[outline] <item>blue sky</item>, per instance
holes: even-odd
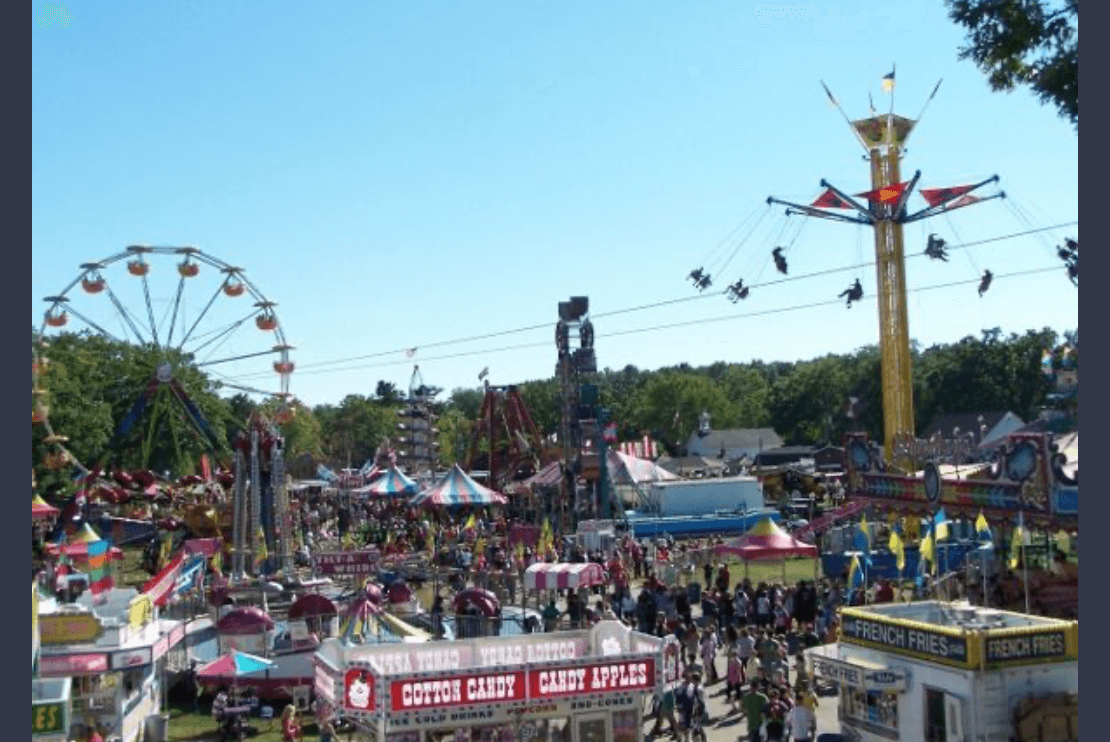
[[[977,68],[955,58],[963,37],[938,2],[828,4],[725,2],[309,2],[267,2],[67,2],[65,15],[39,16],[33,28],[32,323],[41,322],[44,296],[57,294],[79,276],[79,264],[108,258],[130,244],[191,245],[239,267],[276,309],[298,366],[290,390],[313,406],[372,391],[380,378],[405,387],[416,362],[426,382],[447,388],[475,385],[484,366],[499,385],[550,377],[556,361],[553,334],[558,302],[576,294],[590,297],[599,366],[611,368],[806,359],[878,342],[873,266],[774,285],[769,250],[800,231],[787,251],[792,276],[831,270],[873,260],[873,236],[864,228],[789,217],[764,203],[768,195],[809,203],[825,177],[851,194],[870,186],[863,151],[818,84],[823,79],[853,119],[868,115],[868,92],[882,111],[890,105],[880,80],[897,63],[896,112],[915,119],[940,77],[945,80],[908,143],[902,175],[921,169],[925,188],[970,183],[998,174],[1008,197],[905,228],[906,254],[920,253],[930,231],[958,244],[1078,220],[1078,137],[1072,127],[1026,92],[992,93]],[[910,335],[927,347],[1000,325],[1005,332],[1078,327],[1078,293],[1060,270],[998,280],[982,299],[973,283],[923,292],[914,288],[1059,265],[1052,248],[1075,227],[953,251],[949,264],[908,259]],[[722,295],[617,315],[619,310],[696,295],[685,276],[714,256],[733,256],[713,289],[740,278],[757,286],[746,301],[733,306]],[[219,367],[225,377],[256,388],[277,389],[276,375],[261,356]],[[153,307],[164,317],[178,282],[168,257],[149,276]],[[145,313],[141,291],[117,262],[105,276],[124,304]],[[242,356],[265,350],[272,338],[246,325],[220,351]],[[867,293],[863,304],[777,311],[834,299],[857,276]],[[70,305],[91,319],[111,305],[74,287]],[[229,300],[214,303],[206,318],[240,319],[243,309]],[[186,317],[198,317],[209,296],[199,289],[184,298]],[[431,344],[532,326],[538,329],[467,343]],[[676,322],[681,328],[630,333]]]

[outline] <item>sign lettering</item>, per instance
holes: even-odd
[[[347,552],[328,552],[316,554],[315,558],[316,570],[320,575],[344,575],[367,574],[375,570],[380,560],[380,551],[376,549]]]
[[[32,704],[32,736],[59,733],[67,731],[65,727],[65,704],[61,702]]]
[[[985,647],[987,663],[995,664],[1016,663],[1034,659],[1051,658],[1063,658],[1067,656],[1065,635],[1063,631],[1052,631],[1039,633],[987,638]]]
[[[529,679],[530,698],[537,699],[585,693],[643,690],[655,688],[655,662],[651,659],[635,661],[625,661],[575,668],[566,668],[531,671]]]
[[[61,613],[40,616],[41,644],[48,645],[83,643],[95,641],[102,634],[102,626],[97,618],[93,614],[87,613],[68,614]]]
[[[391,706],[393,711],[404,711],[425,708],[435,708],[483,703],[519,701],[525,698],[525,673],[516,672],[437,679],[396,681],[391,684]]]
[[[965,665],[968,660],[968,649],[966,637],[954,637],[943,633],[908,627],[872,619],[867,619],[852,615],[844,615],[841,628],[841,639],[847,642],[857,642],[881,646],[895,652],[917,656],[923,656],[950,664]]]

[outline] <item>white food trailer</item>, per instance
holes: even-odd
[[[844,736],[862,742],[901,740],[908,742],[1008,742],[1012,739],[1037,739],[1061,742],[1078,739],[1078,623],[977,607],[961,602],[922,601],[842,608],[839,642],[806,650],[808,669],[815,676],[840,684],[838,715]]]
[[[617,621],[602,621],[585,630],[433,642],[354,646],[330,639],[323,641],[315,656],[316,695],[327,713],[354,722],[354,740],[380,742],[643,742],[642,717],[648,698],[678,680],[677,644],[633,631]]]

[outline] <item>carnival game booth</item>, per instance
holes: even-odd
[[[166,655],[178,647],[185,635],[184,622],[158,618],[158,609],[149,595],[130,589],[114,588],[98,596],[95,604],[91,594],[82,595],[75,604],[59,603],[52,599],[39,601],[40,654],[38,668],[41,679],[72,679],[69,689],[72,728],[64,729],[65,733],[80,737],[88,726],[95,723],[105,738],[131,742],[140,739],[151,720],[160,718]]]
[[[354,723],[359,741],[387,742],[641,742],[644,703],[656,692],[677,679],[676,653],[667,654],[665,640],[633,631],[617,621],[601,621],[588,630],[507,637],[486,637],[450,642],[353,647],[336,640],[325,641],[316,654],[316,696],[335,714]]]
[[[840,683],[839,717],[844,734],[864,742],[928,740],[994,742],[1045,740],[1069,742],[1078,738],[1078,623],[977,607],[961,602],[924,601],[912,603],[891,603],[842,609],[839,642],[806,650],[807,665],[814,676]]]

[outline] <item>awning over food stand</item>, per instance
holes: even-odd
[[[535,590],[562,589],[576,589],[580,587],[588,587],[605,583],[607,576],[601,565],[594,563],[540,563],[529,566],[524,575],[524,589]]]

